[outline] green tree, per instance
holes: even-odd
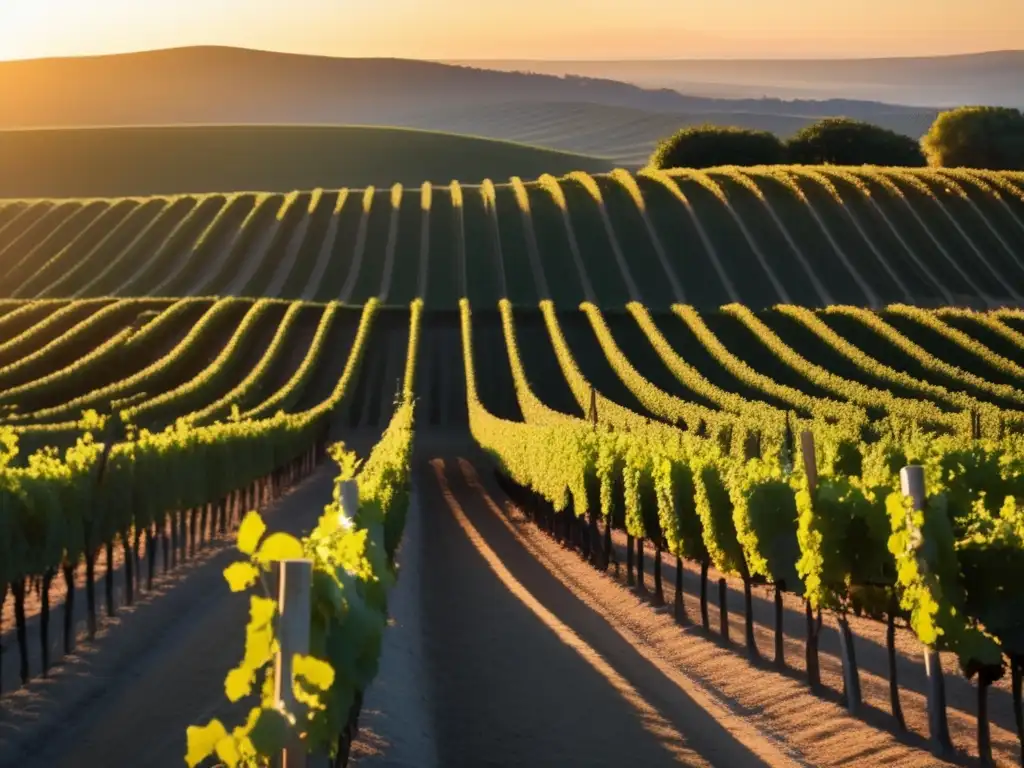
[[[747,166],[781,164],[786,162],[786,148],[782,141],[772,133],[727,126],[701,125],[682,129],[659,143],[649,161],[651,167],[660,169],[675,168],[703,168],[727,165]]]
[[[962,107],[940,113],[921,144],[930,165],[942,167],[967,167],[998,170],[1024,170],[1024,113],[1017,109],[1001,107]]]
[[[787,142],[790,162],[800,164],[867,165],[920,167],[926,165],[926,159],[917,140],[912,138],[872,124],[852,119],[839,117],[823,119],[803,128]]]

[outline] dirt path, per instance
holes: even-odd
[[[271,250],[275,245],[279,234],[286,225],[285,219],[279,218],[272,222],[265,231],[259,234],[258,239],[247,248],[248,252],[243,263],[226,289],[221,291],[221,294],[234,295],[245,295],[245,291],[264,263],[269,259]],[[276,297],[276,294],[268,293],[267,296]]]
[[[301,300],[310,301],[314,300],[320,287],[321,281],[326,271],[330,261],[338,234],[341,216],[340,211],[335,211],[331,218],[327,231],[324,236],[316,261],[301,294]]]
[[[396,647],[386,649],[377,691],[371,689],[356,754],[359,768],[432,765],[403,758],[403,735],[411,730],[405,723],[427,720],[433,723],[433,748],[439,765],[645,765],[898,766],[928,768],[951,764],[934,756],[917,734],[901,738],[880,718],[852,719],[834,698],[813,697],[796,675],[779,675],[766,665],[752,665],[738,648],[725,646],[692,625],[680,627],[668,611],[653,608],[642,596],[588,565],[539,530],[508,503],[476,453],[451,444],[418,471],[420,534],[411,526],[399,562],[414,548],[419,567],[403,576],[419,585],[418,641],[406,622],[410,598],[393,607],[397,626],[405,625],[406,639],[390,638]],[[419,658],[425,668],[423,688],[394,682],[409,679],[409,660]],[[403,663],[389,663],[389,652]]]
[[[422,510],[422,562],[430,564],[420,572],[423,657],[438,760],[443,766],[688,765],[756,766],[800,764],[720,707],[695,699],[542,565],[505,526],[457,459],[438,460],[420,468],[418,484]]]
[[[424,511],[417,491],[413,490],[402,543],[397,556],[399,579],[388,599],[390,618],[383,642],[380,669],[365,697],[359,723],[360,730],[351,754],[351,768],[440,768],[434,736],[424,655],[421,575],[424,567],[423,537]]]
[[[279,297],[294,269],[301,249],[305,245],[313,219],[314,213],[309,213],[302,219],[289,240],[285,253],[279,262],[278,266],[264,295],[272,297]]]
[[[860,673],[865,719],[884,728],[896,728],[890,705],[884,622],[851,615],[848,620],[854,635],[854,645]],[[922,648],[912,631],[901,622],[896,631],[897,669],[902,710],[910,733],[923,740],[928,738],[926,685]],[[976,687],[962,675],[955,654],[943,653],[942,657],[945,679],[948,721],[953,744],[965,761],[976,753]],[[1015,766],[1020,748],[1014,728],[1009,672],[989,689],[989,712],[994,759],[998,765]],[[804,652],[806,625],[802,600],[794,594],[784,595],[785,658],[789,673],[801,678],[807,673]],[[843,687],[838,624],[834,615],[825,612],[820,640],[821,678],[829,698],[839,702]],[[774,654],[774,591],[767,587],[753,587],[756,644],[767,666]],[[739,657],[745,655],[743,586],[740,578],[727,577],[730,646]],[[692,621],[699,622],[699,565],[684,561],[684,589],[687,612]],[[713,567],[709,573],[709,616],[712,635],[717,641],[720,623],[717,581],[721,576]],[[674,557],[663,557],[663,577],[666,600],[671,601],[676,577]],[[613,537],[621,567],[621,579],[624,583],[626,535],[616,530]],[[653,591],[653,552],[649,542],[645,550],[645,585]]]

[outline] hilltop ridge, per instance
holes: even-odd
[[[866,102],[790,102],[774,99],[735,101],[685,95],[669,88],[646,88],[612,79],[501,71],[417,60],[373,58],[338,58],[212,46],[203,46],[88,57],[38,59],[0,62],[0,128],[197,123],[401,123],[402,117],[432,109],[440,114],[448,108],[509,102],[583,102],[669,113],[738,112],[819,116],[842,114],[870,119],[871,115],[921,115],[921,108]]]

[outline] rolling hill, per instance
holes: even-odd
[[[734,112],[769,115],[792,114],[808,116],[848,115],[868,119],[877,114],[883,122],[891,115],[920,113],[922,108],[861,101],[785,101],[777,99],[732,100],[690,96],[665,88],[648,89],[610,79],[504,71],[415,60],[338,58],[221,47],[194,47],[115,55],[0,62],[0,128],[198,123],[209,124],[266,123],[291,124],[392,123],[394,117],[409,113],[511,102],[582,102],[680,114]]]
[[[536,177],[546,172],[561,174],[575,170],[606,171],[612,168],[611,161],[503,141],[391,127],[238,125],[18,130],[0,131],[0,197],[84,197],[244,191],[285,191],[325,187],[403,184],[446,183],[455,178],[474,183],[489,177]]]
[[[561,76],[572,74],[577,76],[614,79],[647,88],[667,88],[697,96],[763,103],[778,99],[795,100],[790,109],[795,112],[826,109],[844,99],[848,102],[841,108],[854,114],[870,100],[920,106],[942,107],[980,103],[1024,108],[1024,49],[938,56],[847,59],[706,59],[583,61],[506,60],[454,60],[446,63],[510,71],[526,71]],[[738,109],[750,109],[741,103]]]
[[[783,101],[779,99],[721,99],[687,95],[665,88],[647,89],[611,79],[491,70],[423,61],[388,59],[346,59],[211,47],[178,49],[97,57],[0,62],[0,128],[274,124],[279,125],[392,125],[520,141],[544,147],[601,156],[630,167],[641,164],[659,138],[685,125],[710,122],[771,131],[784,137],[821,117],[843,115],[864,119],[911,136],[922,136],[938,113],[933,109],[845,99]],[[328,180],[327,185],[372,183],[353,177]],[[0,165],[19,148],[0,146]],[[472,179],[476,174],[453,169],[446,177]],[[258,151],[274,154],[279,148],[268,146]],[[293,185],[315,186],[319,181]]]
[[[493,70],[413,60],[332,58],[217,47],[198,47],[106,56],[0,62],[0,196],[85,196],[308,188],[450,181],[517,176],[641,166],[659,139],[683,126],[710,122],[771,131],[785,137],[823,116],[844,115],[865,119],[910,136],[921,136],[937,115],[934,109],[849,100],[723,99],[689,96],[665,88],[649,89],[609,79]],[[339,127],[332,136],[326,126],[396,126],[512,141],[591,157],[574,159],[511,148],[464,142],[459,149],[422,145],[428,138],[397,134],[400,140]],[[56,128],[92,128],[80,136]],[[189,129],[179,135],[170,126]],[[35,130],[15,134],[4,129]]]
[[[817,117],[799,114],[773,114],[737,111],[708,111],[685,113],[664,112],[584,102],[507,102],[483,107],[471,106],[443,111],[432,110],[394,117],[399,124],[472,135],[492,137],[606,158],[623,167],[634,168],[644,165],[660,139],[670,135],[681,127],[709,123],[767,130],[785,139],[815,121]],[[919,112],[900,111],[889,115],[885,121],[889,128],[910,136],[920,136],[927,132],[935,113],[923,110]]]
[[[820,167],[772,167],[673,172],[547,175],[529,182],[431,185],[276,193],[240,193],[72,200],[8,201],[0,210],[0,297],[19,299],[118,296],[262,296],[359,304],[373,297],[400,307],[421,296],[429,309],[454,309],[463,296],[484,307],[507,297],[521,307],[551,298],[559,307],[575,307],[585,300],[613,310],[637,300],[658,311],[680,302],[708,309],[738,301],[758,309],[776,304],[881,306],[892,302],[989,307],[1020,303],[1024,294],[1024,176],[1012,173]]]

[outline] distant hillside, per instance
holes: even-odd
[[[568,74],[615,79],[648,88],[668,88],[698,96],[744,100],[734,108],[746,111],[764,102],[763,96],[798,101],[788,107],[794,115],[805,112],[798,100],[811,100],[812,111],[839,109],[855,112],[866,108],[873,114],[879,111],[877,104],[843,104],[832,100],[869,100],[923,106],[942,107],[966,104],[988,104],[1024,107],[1024,51],[1002,51],[963,55],[895,58],[804,60],[677,60],[591,61],[488,60],[447,62],[510,71],[526,71],[556,75]],[[830,101],[824,106],[817,102],[822,99]]]
[[[754,112],[704,112],[684,113],[662,112],[582,102],[509,102],[505,103],[427,111],[396,117],[395,121],[400,124],[473,135],[492,137],[606,158],[618,165],[631,168],[645,164],[659,140],[684,126],[705,123],[725,124],[770,131],[782,137],[788,137],[819,118],[797,114],[761,114]],[[934,113],[923,111],[919,113],[895,113],[885,122],[890,129],[916,138],[926,133],[934,118]]]
[[[612,169],[610,161],[502,141],[399,128],[252,125],[248,126],[194,126],[16,130],[0,131],[0,197],[79,197],[246,191],[278,191],[401,183],[418,187],[424,180],[447,185],[453,178],[475,184],[487,178],[508,178],[514,175],[530,180],[548,172],[558,174],[579,170],[598,172]]]
[[[350,59],[276,53],[222,47],[196,47],[107,56],[0,62],[0,127],[267,123],[286,124],[390,124],[411,113],[433,112],[511,102],[582,102],[634,109],[691,115],[740,112],[755,115],[850,115],[888,124],[890,120],[921,115],[921,109],[866,102],[787,102],[775,99],[734,101],[686,96],[669,89],[650,90],[615,80],[503,72],[429,62],[394,59]]]

